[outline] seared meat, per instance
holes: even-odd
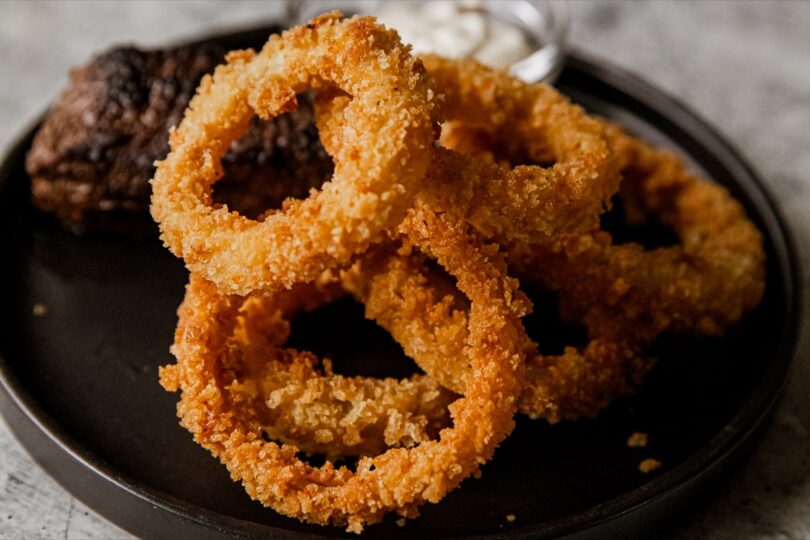
[[[77,231],[89,230],[122,233],[142,233],[156,230],[148,213],[150,189],[148,182],[154,172],[154,162],[168,154],[168,129],[178,124],[202,76],[221,63],[227,50],[220,44],[209,41],[196,45],[160,50],[144,51],[131,47],[117,48],[101,54],[82,67],[72,70],[68,85],[45,119],[33,142],[26,165],[30,178],[33,205],[44,211],[55,214],[65,226]],[[299,110],[267,122],[257,120],[242,140],[235,143],[223,161],[225,176],[215,187],[215,199],[252,217],[269,207],[277,207],[286,196],[305,197],[311,187],[317,187],[332,174],[332,162],[320,144],[314,124],[310,96],[302,96]]]

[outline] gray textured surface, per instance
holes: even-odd
[[[810,22],[810,3],[604,3],[579,2],[572,4],[573,20],[572,42],[581,49],[602,56],[636,72],[685,101],[729,136],[761,171],[793,224],[805,267],[810,266]],[[0,147],[4,147],[62,88],[68,67],[85,61],[92,52],[122,41],[156,46],[206,30],[252,24],[279,12],[282,6],[268,2],[208,3],[94,3],[0,3]],[[810,399],[810,323],[807,319],[796,368],[776,420],[751,460],[710,502],[695,514],[681,517],[673,538],[810,538]],[[103,520],[64,491],[28,458],[4,426],[0,423],[0,538],[128,538],[127,534]]]

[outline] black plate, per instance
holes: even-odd
[[[638,536],[666,522],[700,497],[741,459],[764,427],[784,382],[793,355],[799,319],[800,285],[794,247],[763,182],[728,143],[681,104],[615,67],[572,54],[557,86],[596,113],[615,119],[646,138],[679,149],[712,178],[728,186],[765,234],[768,263],[767,295],[759,308],[721,339],[661,339],[654,350],[661,360],[650,380],[635,397],[617,402],[596,421],[549,425],[522,419],[478,480],[469,480],[439,504],[424,506],[421,517],[399,528],[392,519],[368,529],[364,536],[380,538],[470,536],[549,537],[573,534],[583,537]],[[178,425],[174,412],[176,399],[157,385],[157,367],[171,361],[168,352],[186,277],[184,267],[155,241],[139,242],[73,236],[30,209],[23,159],[33,133],[29,132],[11,149],[0,170],[0,251],[3,255],[0,338],[0,403],[8,424],[35,459],[74,495],[115,523],[139,536],[184,538],[343,536],[343,530],[300,524],[252,502],[226,471]],[[361,307],[344,301],[296,323],[297,343],[332,354],[344,371],[395,374],[413,370],[383,331],[363,320]],[[267,30],[226,36],[233,47],[263,40]],[[625,439],[634,431],[648,432],[650,443],[646,449],[628,449]],[[637,471],[638,462],[649,456],[661,460],[663,468],[647,476]],[[382,367],[367,360],[382,351],[394,360]],[[35,303],[46,304],[48,315],[39,318],[31,312]]]

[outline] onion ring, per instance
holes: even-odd
[[[665,330],[718,334],[758,303],[764,289],[764,257],[760,235],[738,204],[723,188],[688,173],[681,160],[622,133],[615,125],[604,124],[612,147],[616,149],[624,177],[623,196],[635,201],[636,214],[655,212],[680,235],[682,245],[645,251],[639,244],[613,246],[607,233],[566,234],[529,243],[514,242],[508,246],[510,259],[521,278],[536,282],[559,293],[566,320],[584,321],[592,341],[583,349],[568,347],[560,357],[531,354],[527,369],[527,388],[520,402],[520,412],[553,420],[595,415],[614,398],[631,392],[650,370],[654,362],[639,351]],[[385,327],[426,372],[454,391],[464,392],[460,378],[465,366],[459,362],[466,320],[451,295],[442,297],[425,285],[431,280],[413,266],[384,278],[360,271],[349,288],[366,305],[367,315]],[[443,142],[472,153],[489,152],[491,163],[495,158],[486,141],[497,140],[489,124],[484,134],[475,124],[467,127],[457,112],[444,112],[452,122],[442,136]],[[522,152],[534,159],[548,158],[528,141],[512,137],[512,147],[499,152]],[[488,111],[483,103],[473,107],[470,98],[461,110]],[[318,109],[318,124],[335,111],[324,107]],[[449,103],[459,101],[452,92],[444,95]],[[389,283],[374,284],[373,279],[389,279]],[[466,91],[474,98],[481,89]],[[432,76],[430,62],[425,62]]]
[[[463,376],[467,369],[464,351],[470,325],[468,310],[463,298],[443,281],[441,276],[427,267],[423,258],[411,256],[383,259],[363,259],[341,274],[342,285],[365,305],[367,317],[385,328],[421,368],[447,388],[463,394],[465,389]],[[613,339],[595,338],[584,348],[566,347],[562,355],[544,355],[537,353],[537,344],[527,341],[525,347],[528,356],[524,391],[518,403],[518,411],[534,419],[542,418],[554,423],[563,419],[572,420],[595,416],[617,397],[630,394],[652,367],[655,361],[643,355],[630,339],[620,339],[613,335]]]
[[[514,269],[522,279],[534,281],[560,294],[561,307],[567,318],[583,321],[593,334],[608,336],[631,328],[636,338],[648,342],[664,331],[689,332],[717,336],[760,302],[765,286],[764,252],[761,233],[746,216],[742,205],[731,197],[725,188],[689,172],[680,158],[621,132],[617,126],[611,126],[611,138],[620,158],[623,172],[622,198],[634,214],[629,218],[638,220],[651,213],[676,233],[680,241],[678,245],[647,250],[635,243],[614,244],[610,235],[599,231],[587,234],[561,235],[554,239],[510,247],[509,257]]]
[[[239,377],[239,384],[258,393],[257,411],[265,413],[260,422],[267,437],[296,446],[301,451],[326,455],[327,459],[376,454],[390,447],[410,447],[433,437],[440,428],[449,424],[446,405],[456,397],[430,376],[418,375],[400,381],[367,377],[341,377],[319,367],[317,359],[309,353],[281,348],[289,333],[289,321],[297,311],[313,309],[339,296],[331,281],[328,290],[303,285],[268,296],[252,296],[243,303],[227,351],[238,354],[245,374]],[[421,366],[440,378],[444,386],[462,388],[458,372],[465,364],[468,336],[468,303],[449,281],[427,266],[423,255],[416,253],[402,255],[379,249],[340,274],[340,284],[366,306],[366,316],[384,326]],[[529,344],[525,390],[519,401],[519,411],[533,418],[543,418],[551,422],[592,417],[619,396],[630,394],[654,363],[629,345],[596,339],[582,349],[568,347],[561,356],[537,355],[535,344]],[[161,369],[161,383],[172,392],[179,388],[180,368],[176,365]],[[193,278],[187,297],[191,304],[200,286]]]
[[[506,277],[504,261],[494,256],[498,250],[483,246],[478,238],[467,233],[467,224],[423,207],[412,209],[401,225],[409,244],[434,258],[456,278],[458,287],[470,299],[468,358],[470,362],[465,378],[465,395],[449,406],[455,425],[441,431],[439,440],[423,442],[411,449],[394,448],[378,456],[360,458],[356,472],[327,463],[317,469],[302,462],[295,456],[296,448],[262,440],[262,428],[251,400],[255,395],[232,383],[233,367],[226,364],[228,336],[232,334],[244,297],[222,295],[214,286],[195,278],[190,286],[201,293],[188,296],[180,309],[180,320],[173,349],[178,365],[176,374],[168,379],[170,389],[174,383],[183,391],[177,411],[183,425],[193,433],[196,441],[217,456],[229,469],[233,478],[241,480],[250,496],[288,516],[316,523],[348,524],[348,531],[360,532],[365,524],[378,522],[388,510],[413,517],[419,504],[437,501],[469,475],[475,474],[513,427],[517,398],[521,390],[525,334],[519,321],[526,304],[516,290],[516,281]]]
[[[252,497],[286,515],[317,523],[338,523],[357,533],[391,510],[412,517],[423,502],[436,502],[488,459],[512,427],[515,410],[551,421],[594,415],[616,397],[631,392],[653,363],[640,350],[664,330],[719,332],[759,301],[764,276],[761,237],[726,191],[688,173],[681,162],[594,120],[547,87],[524,85],[471,62],[449,62],[429,56],[425,62],[447,104],[434,111],[431,87],[417,65],[384,57],[401,50],[397,39],[327,17],[327,21],[271,40],[259,56],[239,52],[203,87],[200,96],[213,95],[217,83],[238,94],[243,111],[229,119],[223,132],[201,131],[205,140],[184,146],[212,111],[192,109],[173,139],[178,160],[155,204],[155,214],[189,212],[164,229],[164,237],[178,241],[190,267],[198,263],[220,287],[193,275],[183,307],[173,350],[179,363],[161,373],[166,388],[183,390],[178,412],[182,424],[240,480]],[[296,91],[319,88],[318,121],[325,147],[336,159],[335,179],[305,201],[287,201],[281,211],[251,224],[214,216],[201,231],[207,241],[195,246],[195,212],[219,212],[210,207],[210,185],[216,180],[219,154],[254,112],[268,117],[293,107]],[[302,289],[328,269],[339,269],[355,257],[355,264],[340,274],[340,285],[366,303],[367,315],[382,324],[429,375],[401,381],[346,378],[318,371],[315,356],[282,348],[292,312],[331,298],[329,291]],[[581,319],[589,329],[590,343],[557,356],[540,355],[518,323],[527,306],[499,253],[502,246],[521,275],[559,293],[565,316]],[[618,168],[625,174],[624,194],[636,216],[653,212],[680,235],[681,245],[649,251],[631,244],[614,246],[608,233],[592,231],[618,185]],[[431,148],[435,120],[442,114],[460,128],[442,141],[464,147],[464,130],[482,128],[506,141],[490,153],[524,152],[535,161],[554,165],[512,165],[470,157],[448,148]],[[381,50],[364,48],[356,56],[366,62],[411,67],[370,91],[354,73],[362,62],[337,75],[323,65],[340,65],[335,50],[348,34],[389,39]],[[415,145],[403,134],[390,157],[381,145],[366,154],[359,128],[374,123],[378,137],[392,124],[419,140]],[[314,468],[296,458],[298,449],[330,455],[376,453],[392,445],[400,446],[358,461],[357,473],[330,463]],[[395,109],[362,109],[366,95],[390,95],[409,82]],[[430,431],[448,421],[437,382],[464,395],[447,407],[454,422],[433,441]],[[424,257],[434,257],[456,280],[464,296],[443,285]],[[388,237],[401,220],[396,238],[404,247],[384,257],[370,244]],[[170,181],[190,163],[203,172],[197,179],[179,181],[179,197]],[[413,104],[409,119],[379,120],[404,104]],[[366,408],[361,419],[333,407],[341,401]],[[227,294],[250,291],[268,295],[245,298]],[[279,413],[267,426],[264,412],[270,408]],[[393,406],[402,406],[397,419],[390,415]],[[478,139],[468,149],[487,149]],[[304,217],[317,221],[310,231]],[[296,446],[266,441],[267,436]],[[383,69],[373,79],[391,75]]]
[[[637,244],[612,245],[609,233],[570,234],[535,243],[511,246],[510,258],[524,280],[534,281],[558,293],[565,318],[585,323],[592,341],[582,349],[567,347],[561,356],[545,356],[530,352],[526,375],[526,387],[519,403],[519,412],[551,421],[593,416],[617,397],[628,394],[640,384],[655,362],[640,351],[663,331],[696,332],[713,335],[721,332],[759,302],[764,288],[764,256],[758,231],[725,189],[687,172],[680,159],[621,133],[614,125],[609,127],[625,173],[624,197],[634,195],[636,214],[655,212],[680,235],[682,245],[645,251]],[[447,288],[435,289],[430,272],[414,261],[391,261],[385,271],[357,266],[343,276],[344,284],[366,307],[366,315],[388,330],[422,369],[453,391],[464,392],[460,376],[465,368],[458,351],[463,348],[467,323],[463,307]],[[472,149],[477,143],[473,137],[461,137]]]
[[[446,98],[442,112],[448,121],[471,119],[488,123],[486,127],[503,132],[505,138],[532,141],[532,148],[554,164],[550,166],[522,165],[514,167],[482,162],[446,148],[436,148],[424,188],[420,193],[426,204],[459,212],[484,236],[497,242],[525,241],[565,232],[591,230],[598,224],[599,215],[609,206],[610,198],[618,189],[620,179],[613,154],[605,136],[605,127],[550,86],[543,84],[530,85],[501,71],[494,70],[472,60],[448,60],[434,56],[424,56],[423,61],[435,83],[434,88]],[[322,144],[330,151],[339,151],[345,144],[344,126],[351,123],[343,116],[349,98],[332,92],[319,94],[316,99],[316,117]]]
[[[521,280],[558,292],[564,318],[585,323],[591,335],[610,336],[632,330],[639,343],[649,343],[664,331],[719,335],[760,302],[765,288],[764,252],[761,234],[745,214],[743,207],[721,186],[690,172],[680,158],[625,133],[615,124],[603,121],[623,178],[619,194],[629,223],[640,223],[651,215],[675,232],[680,242],[676,245],[648,250],[636,243],[615,244],[609,233],[597,230],[584,233],[561,234],[551,239],[537,238],[531,242],[513,242],[506,246],[511,268]],[[513,140],[510,148],[498,146],[496,136],[485,127],[457,121],[443,125],[442,143],[485,162],[540,159],[529,146],[522,146]]]
[[[522,122],[520,130],[537,142],[535,148],[547,152],[549,158],[561,158],[552,168],[533,166],[511,168],[475,160],[447,149],[437,149],[425,190],[419,193],[416,201],[429,207],[461,210],[466,219],[489,238],[514,240],[559,232],[536,224],[549,222],[566,230],[591,226],[619,183],[611,151],[603,135],[605,127],[585,114],[547,85],[529,85],[471,61],[456,62],[428,56],[424,61],[451,105],[447,118],[456,119],[475,114],[494,116],[490,122],[500,128]],[[431,282],[419,264],[392,261],[390,269],[359,270],[347,286],[366,306],[367,316],[385,327],[425,371],[451,390],[464,393],[463,376],[466,370],[463,351],[467,325],[466,312],[452,308],[452,295],[441,297],[426,283]],[[598,339],[582,350],[570,347],[557,357],[539,355],[533,343],[527,350],[530,354],[528,387],[532,388],[520,402],[520,412],[554,421],[593,416],[617,396],[627,394],[652,365],[629,341]],[[316,116],[323,145],[332,151],[344,144],[340,127],[347,122],[341,114],[347,98],[335,93],[319,95],[316,101]],[[537,193],[546,188],[562,198],[544,197],[551,211],[543,212],[531,202],[540,200],[515,187],[516,172],[531,171],[535,176],[521,185]],[[586,211],[569,213],[571,199],[590,203]],[[584,190],[575,196],[561,186],[572,179]],[[531,226],[519,218],[520,214],[540,219]],[[476,101],[485,87],[491,94]],[[624,367],[629,365],[636,367],[631,373]]]
[[[312,310],[345,294],[332,280],[315,284],[298,285],[271,295],[254,295],[247,298],[239,309],[234,327],[224,349],[228,358],[222,362],[230,367],[235,375],[232,385],[239,385],[244,393],[251,396],[265,435],[269,439],[293,445],[306,454],[322,454],[332,460],[347,456],[377,455],[390,447],[411,447],[435,437],[450,421],[447,405],[458,398],[429,377],[420,374],[399,381],[391,378],[348,377],[332,374],[330,360],[321,361],[312,353],[282,347],[290,334],[290,322],[299,312]],[[210,296],[213,284],[193,274],[187,289],[186,304],[193,305]],[[181,368],[177,364],[160,368],[160,382],[167,390],[176,391],[181,387]],[[185,326],[189,311],[181,308],[179,326]]]
[[[681,245],[647,250],[636,244],[613,245],[609,233],[601,232],[565,234],[531,243],[514,243],[507,246],[510,262],[522,280],[536,283],[557,293],[564,319],[584,323],[592,340],[583,350],[567,347],[561,357],[531,354],[527,363],[526,388],[520,402],[519,412],[553,421],[595,415],[614,398],[631,392],[642,381],[654,363],[639,352],[662,332],[669,330],[717,335],[759,303],[764,289],[764,255],[760,233],[725,189],[687,172],[682,160],[623,133],[616,126],[608,125],[612,146],[617,149],[624,178],[622,189],[637,219],[654,212],[681,237]],[[423,369],[453,391],[464,391],[459,375],[464,370],[453,351],[464,341],[463,331],[446,330],[464,328],[464,311],[450,309],[454,300],[429,291],[387,294],[374,299],[374,285],[358,279],[352,291],[366,303],[368,316],[389,330]],[[491,161],[496,158],[486,143],[490,134],[455,122],[441,140]],[[411,267],[408,279],[415,283],[429,281]]]
[[[473,224],[483,223],[500,231],[509,231],[509,240],[526,241],[557,233],[589,230],[598,225],[599,216],[610,204],[610,198],[618,190],[620,178],[612,150],[606,138],[605,127],[548,84],[528,84],[504,71],[494,70],[471,59],[453,60],[434,55],[422,55],[421,59],[434,82],[434,89],[443,96],[442,112],[446,122],[460,121],[476,125],[483,124],[505,145],[527,144],[539,163],[550,163],[550,166],[528,165],[498,168],[512,173],[492,176],[494,181],[474,186],[479,192],[473,201],[476,212],[483,213]],[[440,199],[455,208],[465,205],[466,191],[454,186],[441,192]]]
[[[204,78],[179,127],[170,136],[171,153],[158,166],[152,185],[152,215],[160,225],[162,241],[194,271],[202,274],[228,292],[244,294],[254,290],[272,290],[315,279],[323,271],[348,261],[351,256],[360,253],[402,219],[430,163],[431,149],[436,138],[435,97],[421,63],[411,57],[394,32],[374,23],[373,18],[356,18],[340,21],[337,12],[313,19],[310,23],[271,37],[259,55],[247,50],[229,53],[226,65],[218,67],[213,76]],[[267,119],[296,107],[296,94],[310,88],[327,88],[334,85],[353,96],[345,111],[344,145],[332,155],[336,165],[333,179],[305,200],[287,200],[282,209],[256,222],[222,207],[211,206],[211,188],[222,172],[220,160],[232,141],[244,134],[254,113]]]
[[[591,333],[597,335],[586,347],[579,349],[568,347],[561,356],[538,355],[535,348],[528,363],[527,388],[520,400],[520,411],[534,418],[542,417],[552,421],[593,416],[616,397],[628,393],[640,383],[653,364],[652,360],[641,355],[637,343],[649,342],[661,329],[635,335],[633,339],[620,337],[619,331],[626,333],[627,328],[616,325],[608,330],[594,322],[600,319],[585,314]],[[433,281],[425,270],[414,263],[400,262],[399,273],[390,265],[386,272],[366,270],[359,273],[355,267],[354,283],[350,287],[358,298],[366,303],[368,316],[387,328],[417,362],[446,386],[457,391],[464,390],[460,380],[463,364],[447,362],[448,358],[464,358],[461,352],[466,335],[466,315],[461,309],[449,310],[456,301],[449,296],[431,289]],[[613,144],[619,149],[622,167],[628,178],[649,179],[653,167],[643,168],[642,151],[648,147],[625,136],[613,126],[608,126]],[[457,137],[458,145],[468,143],[467,150],[484,151],[483,137],[476,140],[468,136]],[[556,288],[565,299],[567,287],[560,284]],[[565,277],[570,270],[564,269],[551,274]],[[325,106],[327,123],[334,120],[328,116],[334,112]],[[579,298],[587,298],[589,307],[593,297],[582,294]],[[671,163],[658,156],[658,162]],[[623,185],[628,190],[629,181]],[[600,283],[597,278],[590,283]]]

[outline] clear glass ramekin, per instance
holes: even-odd
[[[524,33],[533,51],[524,58],[512,64],[509,68],[510,72],[528,82],[554,82],[562,69],[565,59],[566,43],[569,20],[567,7],[562,0],[481,0],[475,3],[486,15],[501,22],[516,27]],[[388,0],[303,0],[287,2],[287,14],[290,24],[300,24],[321,13],[336,9],[348,16],[356,14],[369,14],[373,15],[385,6],[400,2]],[[426,2],[406,2],[411,6]],[[498,39],[496,34],[490,39]]]

